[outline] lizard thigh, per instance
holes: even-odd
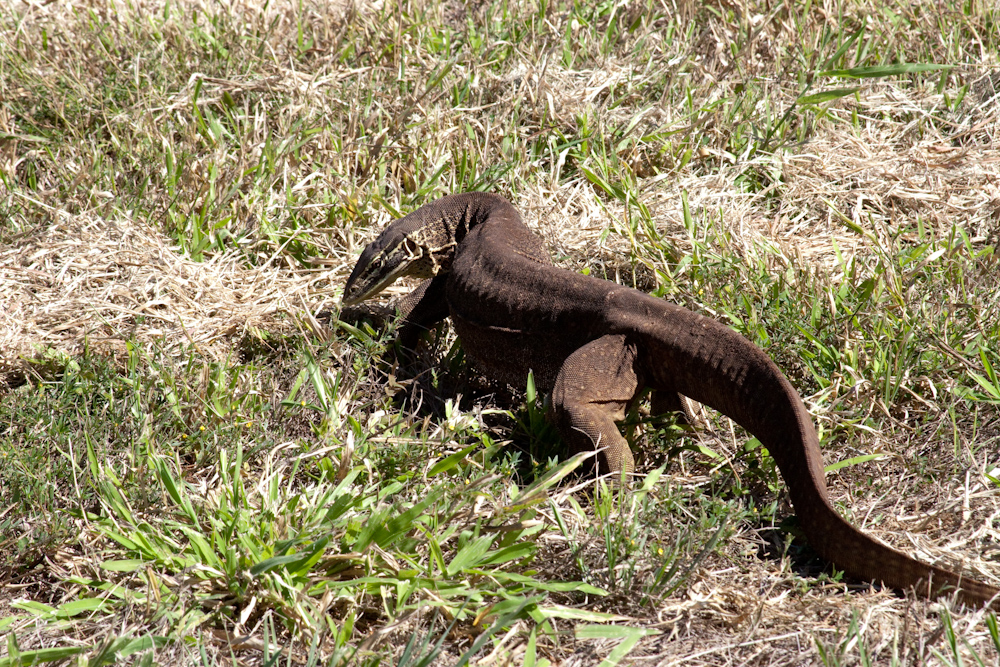
[[[643,388],[643,380],[636,366],[637,350],[624,335],[606,335],[579,348],[564,361],[557,375],[552,393],[552,406],[557,425],[564,440],[573,452],[602,449],[598,457],[600,473],[633,472],[634,460],[628,444],[619,432],[615,422],[623,419],[628,405]]]

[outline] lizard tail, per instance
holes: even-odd
[[[856,529],[835,510],[828,496],[819,441],[810,416],[794,387],[764,352],[728,327],[675,305],[632,291],[615,293],[609,299],[622,300],[620,312],[627,312],[625,325],[639,332],[640,348],[648,355],[641,363],[648,373],[647,383],[654,388],[675,391],[722,412],[759,439],[777,463],[808,542],[819,554],[852,577],[879,582],[896,589],[913,589],[920,595],[932,598],[957,592],[959,600],[967,605],[1000,609],[1000,589],[915,560],[893,549]],[[663,322],[678,323],[666,327]]]
[[[898,590],[914,590],[916,594],[931,599],[956,594],[960,603],[971,607],[987,606],[1000,611],[999,590],[986,584],[938,567],[923,563],[893,549],[859,530],[845,520],[829,503],[804,502],[801,494],[797,503],[793,496],[793,503],[800,518],[800,525],[816,551],[852,577],[877,582]]]

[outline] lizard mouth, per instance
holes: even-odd
[[[366,247],[352,273],[345,284],[341,304],[347,306],[355,305],[377,294],[401,277],[412,275],[423,278],[431,277],[435,271],[428,271],[424,249],[405,235],[400,239],[383,249],[376,241]],[[433,259],[429,265],[433,267]]]
[[[400,266],[394,271],[384,276],[376,282],[372,283],[368,283],[361,277],[353,281],[349,280],[345,287],[341,301],[342,305],[348,306],[355,305],[377,294],[382,291],[405,273],[406,266]]]

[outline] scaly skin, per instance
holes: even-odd
[[[804,532],[815,551],[851,576],[931,598],[955,593],[965,605],[999,608],[997,588],[912,559],[860,532],[837,513],[828,497],[818,439],[810,417],[794,387],[763,351],[721,323],[635,290],[553,267],[538,238],[523,224],[516,209],[498,195],[467,193],[441,198],[394,222],[366,248],[346,285],[343,301],[347,306],[372,296],[401,275],[428,277],[403,303],[405,337],[450,316],[467,355],[489,376],[520,387],[531,370],[539,387],[552,392],[553,411],[563,439],[577,452],[603,448],[598,459],[602,472],[633,472],[633,454],[614,423],[646,388],[686,396],[724,413],[760,440],[777,462]]]

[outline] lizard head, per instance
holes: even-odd
[[[449,271],[457,246],[461,242],[471,225],[470,220],[479,210],[466,201],[471,195],[466,194],[445,197],[393,222],[373,241],[365,248],[346,284],[342,301],[343,305],[354,305],[380,292],[400,277],[409,276],[429,278]]]
[[[445,267],[435,251],[422,242],[417,234],[405,232],[391,225],[378,237],[366,246],[345,286],[342,301],[343,305],[354,305],[377,294],[401,277],[410,276],[429,279]]]

